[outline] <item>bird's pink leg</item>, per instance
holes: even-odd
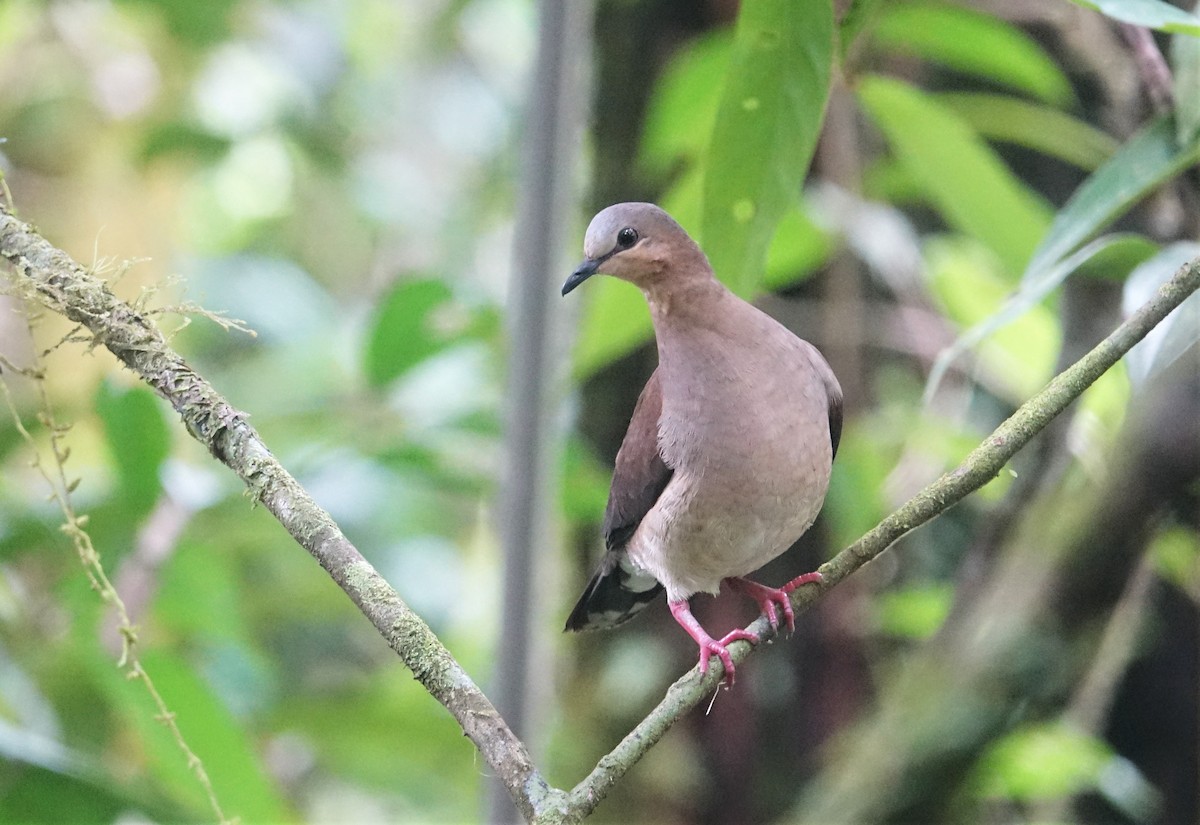
[[[740,577],[725,579],[730,588],[752,599],[757,603],[773,629],[778,629],[777,607],[782,614],[788,633],[794,632],[794,612],[788,594],[800,586],[810,583],[823,581],[823,576],[818,572],[812,572],[800,576],[787,583],[780,588],[773,588]]]
[[[717,656],[724,667],[726,684],[733,685],[735,678],[735,669],[727,646],[734,641],[743,640],[756,644],[760,638],[751,632],[740,629],[734,630],[718,641],[713,639],[704,629],[691,612],[689,602],[685,599],[669,602],[669,607],[674,618],[700,647],[699,665],[702,675],[707,673],[709,658],[712,654]]]

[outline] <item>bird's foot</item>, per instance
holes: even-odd
[[[786,591],[781,588],[777,589],[740,577],[725,580],[731,589],[754,600],[759,606],[760,610],[767,618],[772,629],[777,630],[779,626],[779,619],[781,615],[788,632],[794,632],[794,612]]]
[[[771,628],[778,631],[780,615],[788,633],[794,632],[795,623],[794,612],[789,596],[792,591],[805,584],[823,581],[823,577],[818,571],[799,576],[777,589],[740,577],[727,579],[726,583],[734,590],[754,600],[759,606],[760,610],[767,618]]]
[[[735,641],[747,641],[755,645],[760,639],[755,633],[741,629],[733,630],[718,641],[712,638],[702,627],[691,612],[687,599],[669,602],[669,607],[674,618],[699,646],[699,668],[702,675],[707,674],[710,656],[715,656],[720,660],[724,669],[724,683],[731,687],[735,680],[735,668],[727,645]]]

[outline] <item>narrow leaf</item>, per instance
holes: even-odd
[[[930,96],[902,82],[880,76],[866,76],[860,83],[858,96],[871,117],[878,124],[898,157],[903,161],[948,224],[986,243],[1013,274],[1022,270],[1050,222],[1051,210],[1040,198],[1015,177],[994,152],[964,120]]]
[[[990,140],[1015,144],[1067,162],[1092,172],[1116,152],[1120,144],[1110,136],[1079,119],[1053,108],[1010,96],[986,93],[957,92],[936,95],[935,100],[953,111],[981,135]]]
[[[1029,94],[1047,103],[1068,106],[1075,98],[1070,81],[1051,57],[1031,38],[1015,26],[999,18],[959,6],[928,2],[907,2],[885,6],[872,24],[871,39],[877,47],[923,58],[962,72]]]
[[[1136,204],[1149,192],[1200,158],[1200,139],[1182,147],[1176,145],[1174,128],[1169,118],[1161,118],[1130,139],[1109,161],[1082,184],[1059,212],[1045,237],[1030,260],[1022,281],[1035,281],[1081,243]]]
[[[828,95],[833,51],[833,16],[830,0],[758,0],[741,5],[729,68],[704,172],[701,238],[715,269],[724,282],[741,295],[750,295],[761,281],[766,252],[778,222],[789,203],[798,197],[818,136]]]

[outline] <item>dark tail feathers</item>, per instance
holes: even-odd
[[[566,621],[565,631],[608,629],[618,626],[633,617],[644,607],[659,596],[664,589],[653,577],[633,567],[626,554],[620,551],[608,553]]]

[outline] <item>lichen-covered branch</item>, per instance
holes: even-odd
[[[724,675],[718,662],[703,679],[696,668],[675,683],[655,709],[570,792],[548,786],[534,766],[526,748],[433,633],[343,535],[336,525],[274,458],[249,423],[175,353],[144,314],[114,296],[105,284],[0,206],[0,257],[9,263],[24,292],[35,294],[47,307],[84,326],[101,343],[173,405],[192,434],[241,477],[252,492],[300,544],[311,553],[379,631],[429,692],[448,709],[511,793],[524,817],[538,823],[576,822],[587,816],[621,777],[686,713],[714,688]],[[803,587],[792,596],[796,608],[803,609],[907,533],[935,517],[998,475],[1008,460],[1200,285],[1200,258],[1184,266],[1154,297],[1089,353],[1058,376],[1000,426],[956,468],[927,487],[856,542],[821,567],[824,583]],[[736,664],[753,652],[747,643],[735,643],[730,649]],[[773,633],[763,618],[750,627],[766,639]]]
[[[250,491],[302,546],[307,549],[378,630],[428,691],[448,709],[508,789],[528,819],[562,793],[549,788],[535,769],[527,750],[434,633],[345,537],[335,523],[273,456],[243,413],[233,408],[210,384],[187,365],[144,314],[117,298],[102,282],[0,205],[0,256],[9,263],[23,293],[35,293],[43,304],[82,326],[172,405],[194,437],[243,479]]]

